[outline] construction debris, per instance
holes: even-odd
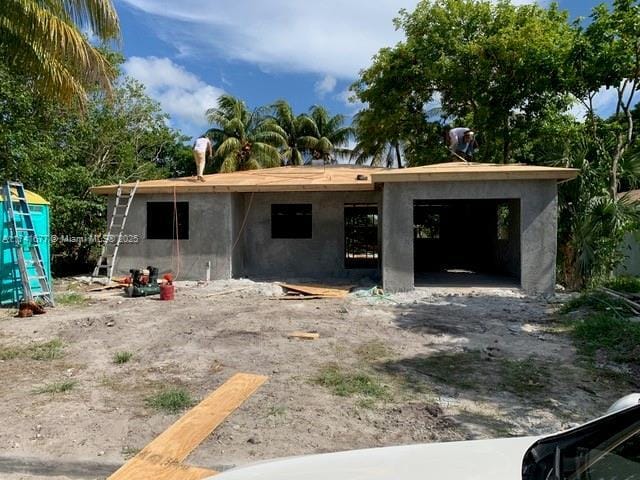
[[[615,291],[601,286],[599,290],[618,300],[628,306],[635,315],[640,315],[640,304],[635,300],[640,300],[640,296],[632,294]]]
[[[289,295],[293,292],[299,295],[311,296],[321,298],[345,298],[354,286],[353,285],[335,286],[300,284],[279,283],[279,285],[287,291],[287,295]]]
[[[287,335],[288,338],[295,338],[305,340],[315,340],[319,338],[320,334],[317,332],[311,332],[295,331]]]
[[[32,317],[33,315],[37,315],[47,313],[42,306],[38,304],[34,301],[27,301],[19,303],[19,309],[17,317],[22,318]]]
[[[286,301],[293,300],[310,300],[327,298],[331,298],[332,297],[314,296],[298,294],[294,294],[288,293],[287,295],[278,297],[271,298],[270,300],[282,300]]]

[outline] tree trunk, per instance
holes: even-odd
[[[510,161],[512,150],[511,139],[509,127],[509,120],[507,116],[503,121],[503,163],[508,164]]]
[[[401,154],[399,144],[400,143],[396,141],[394,144],[394,145],[396,156],[398,167],[398,168],[402,168]]]

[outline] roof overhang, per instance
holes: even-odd
[[[479,164],[469,163],[456,163],[417,167],[395,170],[388,170],[372,173],[373,183],[412,182],[472,181],[539,180],[549,180],[564,181],[571,180],[577,177],[579,170],[570,168],[547,167],[541,166],[518,165]]]
[[[533,180],[545,180],[566,181],[574,178],[579,174],[577,169],[521,165],[504,165],[456,162],[401,169],[392,169],[344,166],[326,167],[284,167],[238,172],[206,175],[204,182],[197,181],[194,177],[188,177],[140,182],[136,194],[211,193],[250,192],[299,192],[370,191],[375,190],[377,184],[396,182],[486,181]],[[116,193],[119,185],[107,185],[91,188],[93,194],[112,195]],[[129,188],[134,184],[126,184]]]

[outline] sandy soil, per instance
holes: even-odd
[[[419,289],[409,294],[374,298],[362,291],[337,300],[281,301],[279,286],[238,281],[180,285],[175,302],[162,302],[154,298],[129,299],[116,292],[92,293],[88,304],[53,308],[46,315],[25,319],[12,318],[10,311],[0,311],[0,349],[19,348],[57,338],[65,344],[62,358],[38,361],[24,356],[0,361],[1,380],[0,399],[0,477],[14,480],[42,478],[47,473],[63,478],[102,478],[180,417],[154,411],[144,400],[164,386],[183,386],[199,400],[238,371],[268,375],[270,380],[193,453],[186,463],[219,469],[275,457],[399,444],[549,433],[602,414],[612,401],[625,393],[581,366],[569,338],[558,328],[553,315],[556,305],[506,289]],[[368,399],[358,395],[343,397],[314,381],[326,365],[335,365],[342,373],[367,375],[385,388],[384,397]],[[43,385],[66,380],[77,381],[72,391],[56,394],[36,393]],[[313,341],[290,340],[286,334],[294,330],[319,331],[320,339]],[[130,363],[115,365],[111,357],[120,350],[134,353]],[[37,459],[41,467],[17,469],[26,459]]]

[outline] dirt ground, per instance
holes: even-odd
[[[627,393],[583,365],[554,313],[559,305],[506,289],[420,289],[408,294],[374,297],[363,290],[340,299],[282,301],[279,286],[237,280],[205,284],[180,284],[174,302],[163,302],[155,298],[128,299],[117,291],[88,294],[88,300],[52,309],[45,315],[24,319],[13,318],[13,311],[0,310],[0,353],[59,339],[63,345],[59,358],[37,360],[28,355],[5,355],[0,362],[0,477],[15,480],[25,478],[104,478],[176,420],[180,415],[159,412],[148,406],[147,399],[163,387],[182,386],[200,400],[237,371],[269,375],[269,381],[220,426],[188,459],[189,464],[219,469],[276,457],[400,444],[550,433],[601,415],[614,400]],[[365,378],[375,386],[374,390],[339,391],[332,382],[336,376],[349,387]],[[72,380],[74,388],[64,393],[41,393],[46,384]],[[311,341],[287,339],[287,334],[295,330],[318,331],[321,338]],[[113,355],[123,350],[134,354],[127,364],[114,364]],[[66,282],[57,288],[83,288]]]

